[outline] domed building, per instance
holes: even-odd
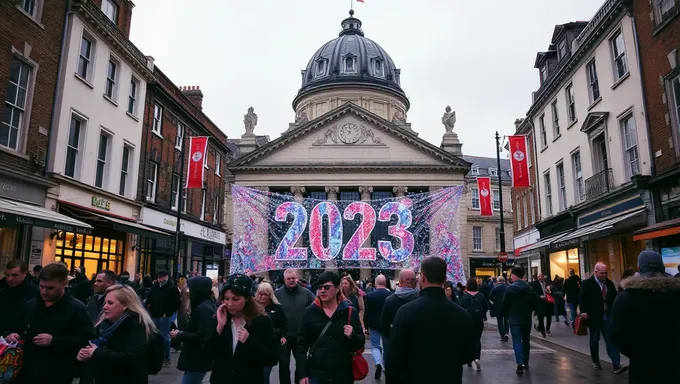
[[[301,86],[292,104],[295,115],[294,123],[282,123],[281,136],[272,140],[267,136],[257,136],[257,116],[252,109],[244,116],[245,132],[240,139],[228,140],[235,158],[229,164],[231,183],[285,195],[318,200],[369,201],[439,190],[446,187],[464,185],[472,164],[463,158],[460,143],[453,129],[456,114],[448,108],[442,120],[444,137],[439,147],[418,137],[417,127],[412,127],[407,118],[410,102],[401,86],[401,73],[388,53],[381,46],[364,35],[361,22],[350,10],[350,17],[342,21],[339,36],[323,45],[313,54],[302,73]],[[467,251],[472,245],[466,225],[470,202],[470,188],[465,188],[459,211],[461,252],[468,277]],[[240,229],[233,222],[232,196],[228,193],[225,200],[229,236]],[[394,272],[362,269],[343,271],[363,280],[381,272],[394,277]],[[310,278],[321,271],[305,271]],[[267,242],[268,233],[261,233],[262,241]],[[276,279],[279,272],[270,272],[270,278]]]

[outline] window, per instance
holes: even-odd
[[[525,216],[525,227],[529,227],[528,217],[526,217],[531,215],[531,211],[529,209],[529,197],[525,195],[523,198],[523,212],[526,212],[527,216]]]
[[[546,116],[542,115],[539,118],[539,123],[541,142],[542,148],[546,148],[547,146],[547,134],[545,124],[545,117]]]
[[[325,60],[321,60],[317,61],[316,66],[316,70],[315,77],[318,77],[325,76],[327,71],[327,60],[323,59]]]
[[[557,100],[554,100],[551,105],[551,109],[553,121],[553,140],[557,139],[561,134],[560,131],[559,120],[559,116],[557,104]]]
[[[205,154],[203,158],[203,164],[205,169],[208,169],[209,167],[208,162],[209,152],[209,148],[206,146]],[[207,175],[206,171],[205,173],[204,171],[204,180]]]
[[[376,76],[380,77],[384,77],[384,66],[382,61],[377,59],[374,62],[374,72]]]
[[[610,43],[611,43],[614,66],[614,70],[615,80],[618,80],[628,73],[626,54],[623,35],[621,31],[618,31],[616,35],[611,39]]]
[[[347,56],[344,61],[345,65],[345,72],[348,73],[355,73],[356,61],[355,57],[351,56]]]
[[[472,209],[480,209],[480,205],[479,192],[478,188],[471,188],[471,203]]]
[[[130,90],[129,94],[127,112],[132,115],[134,116],[136,112],[137,107],[136,109],[137,92],[139,81],[134,78],[132,78],[130,85]]]
[[[28,96],[28,86],[31,73],[31,67],[22,62],[18,58],[14,58],[11,63],[9,80],[7,85],[5,102],[2,114],[2,125],[0,125],[0,146],[18,150],[20,147],[21,132],[24,125],[24,119]]]
[[[114,1],[112,0],[104,0],[102,3],[102,10],[104,13],[113,23],[117,23],[118,12],[118,8]]]
[[[567,56],[567,48],[566,39],[562,39],[558,44],[557,51],[558,57],[558,61],[560,61]]]
[[[36,0],[22,0],[21,3],[21,8],[27,13],[33,17],[36,18],[37,9]]]
[[[221,155],[220,153],[216,151],[215,154],[215,174],[218,176],[220,176],[221,168]]]
[[[489,175],[492,176],[496,176],[496,177],[498,176],[498,172],[497,168],[489,168],[488,171],[489,171]]]
[[[92,54],[93,42],[83,35],[81,43],[79,58],[77,70],[77,74],[84,79],[89,80],[91,74],[90,67],[92,59]]]
[[[147,181],[146,200],[151,202],[155,202],[158,171],[158,164],[154,162],[149,162],[149,168],[148,172]]]
[[[200,220],[204,220],[205,218],[205,214],[206,194],[206,190],[202,188],[201,195],[200,215]]]
[[[552,215],[553,211],[552,202],[552,196],[551,185],[550,172],[546,172],[544,175],[545,193],[546,191],[545,199],[546,197],[546,212],[548,215]]]
[[[179,202],[180,177],[178,174],[174,173],[172,174],[171,189],[171,209],[173,210],[177,210]]]
[[[493,210],[500,210],[500,194],[498,189],[494,189],[492,193],[493,193]]]
[[[129,162],[130,158],[131,148],[126,145],[123,147],[122,160],[121,172],[120,181],[119,194],[125,197],[126,191],[126,183],[129,170]]]
[[[84,121],[73,115],[72,116],[69,132],[69,135],[67,145],[66,161],[65,168],[65,175],[72,178],[76,178],[76,174],[78,170],[79,153],[79,149],[81,129]]]
[[[471,168],[471,175],[475,176],[479,175],[479,167],[475,165],[474,164]]]
[[[186,130],[184,124],[178,121],[177,128],[176,144],[175,147],[176,149],[182,151],[182,146],[184,135]]]
[[[599,85],[596,64],[595,59],[592,59],[587,65],[586,69],[587,71],[587,79],[589,86],[589,98],[591,104],[598,100],[600,97]]]
[[[640,167],[638,150],[636,129],[634,119],[634,115],[632,113],[620,121],[625,152],[626,171],[628,177],[640,174]]]
[[[522,217],[523,228],[528,227],[528,222],[527,215],[528,213],[526,207],[526,196],[524,196],[520,199],[522,200],[518,200],[518,209],[521,209]]]
[[[153,132],[160,136],[161,134],[162,124],[163,112],[163,108],[157,104],[154,104],[154,116],[152,128],[152,132]]]
[[[213,202],[212,223],[216,225],[218,224],[219,220],[219,200],[220,202],[219,194],[215,194],[214,197]]]
[[[482,245],[482,227],[473,226],[473,250],[476,251],[481,251],[483,250]]]
[[[530,191],[529,196],[529,208],[528,215],[529,213],[530,223],[531,225],[535,224],[535,219],[534,202],[534,198],[533,191]]]
[[[584,179],[583,179],[580,156],[580,152],[576,151],[571,155],[572,165],[572,169],[574,180],[574,190],[575,202],[578,203],[585,199]]]
[[[116,85],[117,67],[117,63],[113,60],[110,59],[108,65],[105,91],[105,95],[109,98],[115,101],[116,95]]]
[[[500,227],[495,227],[495,242],[496,246],[495,250],[500,252],[501,246],[500,231]]]
[[[676,129],[680,132],[680,75],[671,81],[671,85],[672,89],[674,102],[670,102],[673,106],[675,114],[676,125]]]
[[[183,186],[181,186],[182,192],[182,213],[185,213],[186,215],[187,209],[187,188],[186,188]]]
[[[566,185],[565,182],[564,167],[562,162],[556,166],[557,174],[558,187],[559,209],[560,212],[566,209],[567,207]]]
[[[577,119],[576,115],[575,102],[575,98],[572,84],[570,84],[566,87],[565,92],[566,100],[568,116],[569,123],[573,123]]]
[[[655,21],[657,25],[672,15],[675,8],[675,0],[653,0],[652,3],[654,9],[654,13]]]
[[[104,188],[104,177],[106,169],[107,155],[109,145],[110,137],[105,133],[101,131],[97,159],[95,181],[95,186],[99,188]]]
[[[540,70],[540,81],[542,85],[547,79],[548,75],[548,69],[547,64],[543,66],[542,66]]]

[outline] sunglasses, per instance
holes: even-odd
[[[331,290],[329,289],[334,288],[334,285],[330,284],[324,284],[326,285],[321,285],[317,286],[317,290]]]

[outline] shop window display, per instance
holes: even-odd
[[[84,265],[87,275],[98,271],[107,269],[111,270],[117,274],[121,273],[123,269],[123,255],[126,241],[119,239],[103,238],[98,236],[82,235],[69,232],[61,232],[57,238],[55,256],[55,260],[64,262],[70,271],[77,266]]]
[[[550,253],[549,257],[550,261],[550,274],[551,278],[556,275],[564,278],[568,277],[569,270],[573,268],[578,275],[579,267],[580,267],[579,262],[578,248],[575,248],[567,250]]]

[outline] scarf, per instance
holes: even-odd
[[[130,316],[126,313],[115,322],[111,323],[107,321],[102,322],[99,329],[99,338],[91,342],[99,347],[104,347],[106,344],[113,334],[122,323],[124,321]]]

